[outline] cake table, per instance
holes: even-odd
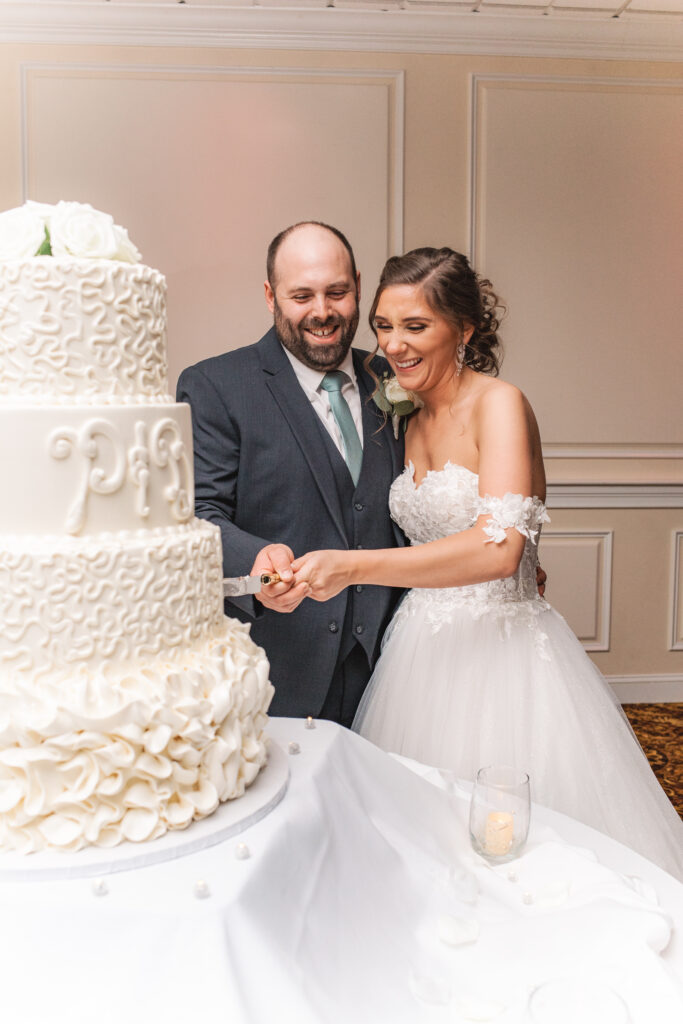
[[[272,718],[269,727],[272,760],[254,785],[271,786],[275,795],[244,826],[229,825],[218,841],[204,841],[191,825],[171,857],[159,858],[157,843],[121,845],[84,872],[88,853],[50,855],[50,866],[37,854],[25,856],[25,872],[17,874],[16,856],[0,859],[0,957],[4,1018],[24,1024],[105,1024],[195,1021],[314,1024],[491,1021],[516,1024],[529,1021],[529,996],[539,986],[554,979],[601,986],[627,1008],[631,1024],[679,1024],[683,1016],[683,886],[641,857],[588,828],[536,806],[526,853],[514,863],[491,868],[471,851],[467,828],[467,787],[432,785],[433,770],[400,762],[332,723]]]

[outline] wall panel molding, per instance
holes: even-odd
[[[543,454],[545,459],[648,459],[652,460],[671,459],[683,460],[683,446],[674,443],[653,445],[645,444],[615,444],[611,445],[597,444],[593,445],[579,444],[543,444]]]
[[[611,594],[613,530],[576,530],[562,531],[545,529],[542,534],[540,560],[552,581],[553,593],[552,605],[565,617],[587,651],[608,651],[610,647]]]
[[[598,17],[578,11],[547,17],[527,10],[522,17],[498,11],[439,12],[399,9],[379,11],[298,7],[288,10],[272,7],[194,5],[190,3],[56,3],[52,0],[2,0],[0,23],[0,42],[138,46],[226,47],[254,49],[468,54],[628,60],[677,61],[683,57],[683,44],[675,17]]]
[[[605,677],[621,703],[678,703],[683,702],[683,674],[643,675],[609,675]]]
[[[683,530],[673,532],[673,568],[671,602],[670,651],[683,651]]]
[[[167,66],[126,64],[97,65],[74,62],[47,62],[27,61],[20,64],[21,86],[21,122],[22,192],[24,201],[28,198],[30,173],[29,132],[30,91],[33,80],[40,75],[79,75],[135,77],[186,79],[197,81],[222,78],[226,80],[282,82],[301,81],[358,84],[367,82],[387,87],[389,94],[390,159],[389,164],[388,214],[389,234],[387,241],[387,256],[403,251],[404,137],[405,73],[402,69],[326,69],[223,66],[199,67],[180,65]]]
[[[482,138],[482,120],[484,116],[485,91],[487,87],[500,87],[514,89],[562,89],[568,91],[577,90],[584,91],[588,90],[631,91],[683,90],[683,83],[676,79],[642,79],[622,77],[609,78],[601,77],[490,73],[486,74],[472,73],[471,78],[470,112],[470,256],[475,266],[479,259],[479,225],[481,221],[481,201],[479,183],[481,175],[482,157],[480,150]]]
[[[676,444],[593,444],[544,444],[543,452],[550,491],[557,501],[567,501],[566,507],[590,507],[594,497],[598,507],[680,507],[683,503],[683,446]]]
[[[403,69],[285,68],[220,65],[205,67],[128,63],[123,60],[109,63],[27,61],[21,63],[21,131],[24,197],[46,202],[75,198],[107,211],[127,227],[145,262],[163,271],[168,281],[169,380],[172,388],[181,369],[201,359],[256,341],[273,322],[262,297],[266,246],[286,225],[309,218],[339,225],[353,241],[358,261],[370,281],[376,280],[387,257],[403,247],[404,75]],[[362,295],[362,325],[373,291]]]
[[[470,253],[475,266],[491,280],[510,308],[503,337],[508,343],[504,374],[528,393],[541,424],[552,498],[566,507],[622,507],[679,507],[683,498],[683,450],[678,382],[683,358],[672,342],[679,311],[660,306],[655,314],[642,296],[658,284],[675,293],[676,214],[683,209],[675,184],[680,160],[674,141],[683,110],[683,83],[674,79],[473,73],[470,78]],[[643,344],[648,322],[656,342],[643,363]],[[628,146],[630,137],[640,137],[640,147]]]
[[[547,490],[547,504],[550,509],[631,508],[683,508],[683,485],[638,485],[606,484],[598,485],[549,483]]]

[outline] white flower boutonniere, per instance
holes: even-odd
[[[423,407],[423,403],[415,392],[404,389],[399,383],[396,376],[389,377],[387,372],[379,381],[373,396],[373,400],[380,410],[391,416],[395,439],[398,439],[400,421],[403,420],[403,430],[407,428],[407,418],[415,409]]]

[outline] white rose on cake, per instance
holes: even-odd
[[[110,215],[97,210],[88,204],[61,201],[55,205],[40,203],[30,200],[22,206],[0,213],[0,260],[31,258],[35,256],[65,256],[94,259],[108,259],[135,264],[141,262],[141,255],[122,226],[116,225]]]
[[[121,246],[121,240],[111,215],[96,210],[88,204],[60,201],[55,207],[50,219],[49,230],[52,252],[53,256],[70,256],[74,257],[112,259],[116,258]]]
[[[27,200],[23,207],[21,209],[29,210],[41,218],[46,226],[48,226],[52,215],[55,208],[53,204],[42,203],[32,200]]]
[[[141,254],[130,240],[126,229],[118,225],[114,225],[114,230],[117,242],[117,247],[116,252],[113,258],[123,262],[137,263],[141,262]]]
[[[0,259],[4,260],[17,259],[23,259],[35,255],[45,240],[46,236],[44,220],[36,211],[24,206],[0,213]]]

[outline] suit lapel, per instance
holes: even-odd
[[[374,440],[382,440],[389,448],[392,466],[392,479],[396,478],[403,470],[404,447],[403,432],[399,431],[399,440],[394,438],[391,420],[385,420],[384,416],[374,402],[371,397],[375,389],[375,381],[364,366],[365,353],[353,350],[353,359],[360,390],[363,422],[364,446]]]
[[[354,351],[353,356],[360,390],[363,414],[364,452],[368,450],[367,446],[379,440],[388,447],[391,461],[391,480],[396,479],[404,471],[404,431],[400,424],[398,440],[394,437],[393,426],[390,419],[385,420],[384,416],[371,398],[375,388],[375,381],[363,365],[365,357],[364,353]],[[392,519],[392,527],[397,546],[401,547],[405,545],[405,536],[396,522]],[[373,367],[378,374],[382,372],[382,365]],[[385,498],[388,507],[389,496],[388,489]]]
[[[331,518],[345,545],[348,541],[333,470],[326,450],[317,415],[301,387],[273,329],[259,341],[259,352],[263,369],[266,376],[266,384],[280,409],[307,463]]]

